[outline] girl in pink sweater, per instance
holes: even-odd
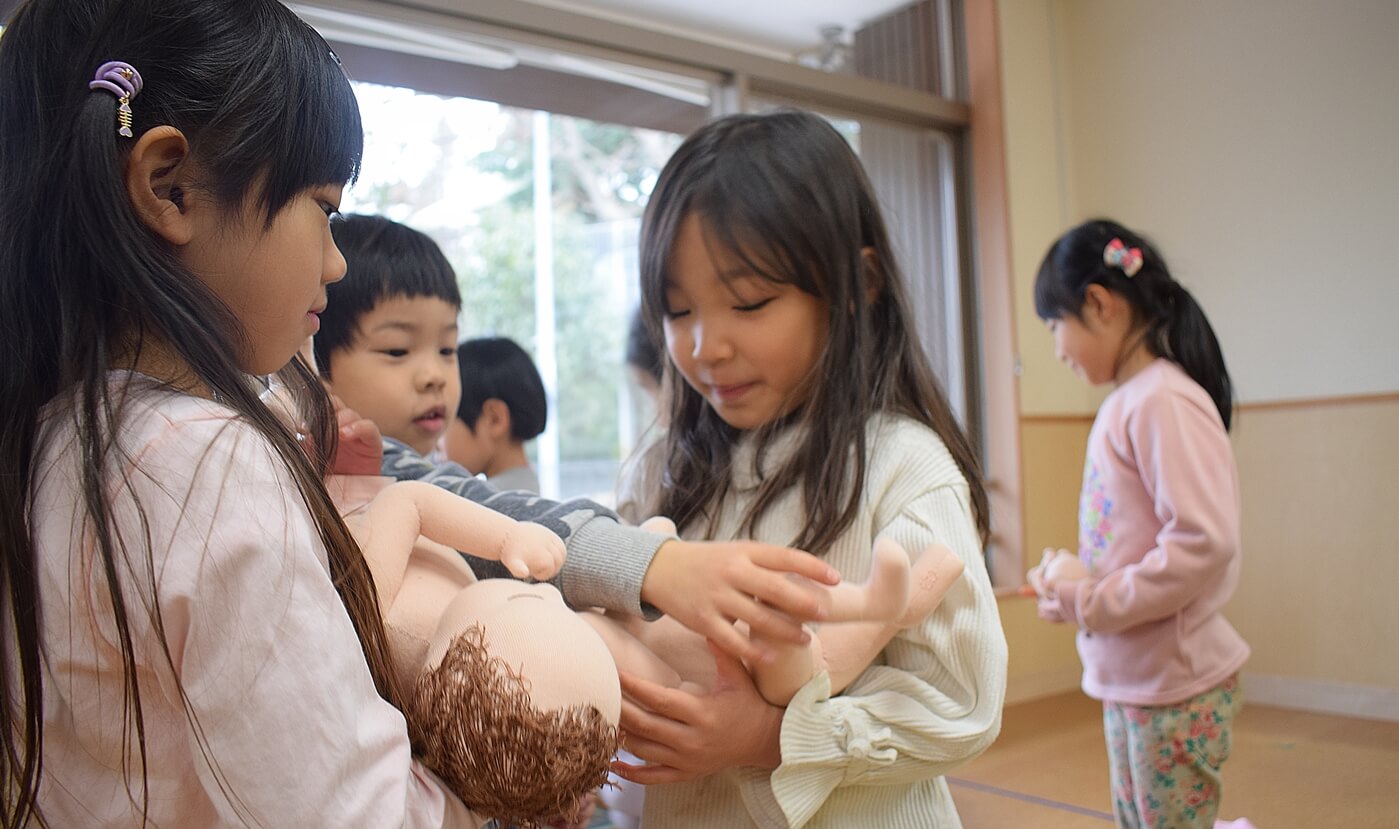
[[[1077,624],[1085,693],[1103,701],[1115,818],[1121,827],[1211,827],[1221,796],[1221,766],[1229,754],[1231,723],[1243,703],[1237,675],[1250,649],[1221,613],[1237,584],[1241,565],[1238,480],[1229,438],[1233,390],[1216,337],[1198,303],[1170,274],[1160,254],[1139,235],[1111,221],[1094,220],[1070,230],[1053,245],[1040,267],[1035,284],[1036,309],[1055,337],[1057,355],[1089,383],[1116,385],[1099,410],[1089,437],[1080,505],[1079,557],[1087,576],[1035,579],[1042,619]]]

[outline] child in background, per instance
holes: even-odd
[[[1100,407],[1089,437],[1080,507],[1079,557],[1089,573],[1086,578],[1037,578],[1041,618],[1078,625],[1078,648],[1084,666],[1083,691],[1103,702],[1115,818],[1121,827],[1208,827],[1214,824],[1221,793],[1220,768],[1229,755],[1231,726],[1243,702],[1237,675],[1250,649],[1220,612],[1237,586],[1240,571],[1239,490],[1228,431],[1232,410],[1232,384],[1211,325],[1189,292],[1173,279],[1158,251],[1139,235],[1114,222],[1095,219],[1068,231],[1052,246],[1039,269],[1035,286],[1036,309],[1053,334],[1058,355],[1089,383],[1116,386]]]
[[[461,391],[461,398],[446,434],[444,445],[447,458],[486,478],[496,489],[540,492],[539,480],[526,455],[525,444],[543,432],[547,424],[548,404],[542,380],[533,361],[524,349],[508,338],[479,338],[463,342],[456,348]]]
[[[874,194],[857,158],[835,129],[814,114],[784,112],[728,117],[709,124],[687,139],[662,171],[645,215],[641,243],[643,311],[651,331],[661,332],[680,379],[666,390],[669,430],[655,448],[661,463],[641,465],[647,513],[672,517],[684,538],[746,538],[802,545],[822,556],[853,583],[867,578],[874,538],[886,535],[913,553],[940,541],[962,560],[966,573],[925,621],[896,633],[869,667],[836,697],[824,672],[803,686],[783,709],[763,701],[743,665],[716,653],[717,678],[709,695],[695,695],[623,674],[625,747],[648,763],[616,766],[626,778],[647,784],[643,824],[647,829],[763,826],[898,827],[957,826],[959,820],[943,775],[983,752],[998,733],[1006,678],[1006,646],[983,555],[989,515],[975,456],[919,349],[901,275]],[[675,630],[675,648],[695,648],[695,635]]]
[[[401,442],[425,457],[437,457],[439,443],[456,411],[461,393],[457,364],[457,319],[462,302],[454,271],[435,242],[421,232],[379,216],[348,215],[331,227],[336,243],[349,265],[345,278],[328,289],[328,306],[321,316],[322,326],[314,341],[316,360],[329,387],[350,409],[376,424],[385,436]]]
[[[5,607],[0,655],[8,704],[1,706],[4,826],[480,826],[413,758],[367,567],[321,483],[337,435],[328,398],[308,370],[298,371],[311,405],[303,443],[261,401],[255,376],[281,370],[318,324],[327,286],[345,272],[327,224],[359,166],[362,138],[356,100],[340,65],[322,38],[274,0],[30,0],[19,5],[0,40],[0,345],[7,357],[1,370],[0,591]]]
[[[829,568],[809,556],[770,545],[695,544],[620,524],[615,514],[583,498],[557,503],[523,492],[499,491],[457,463],[430,460],[450,414],[456,411],[460,380],[456,366],[456,320],[461,304],[454,272],[434,241],[422,233],[380,216],[349,216],[331,226],[347,262],[346,276],[328,290],[329,301],[314,343],[315,358],[329,387],[343,402],[342,410],[377,425],[383,451],[359,452],[387,477],[431,483],[518,520],[542,523],[565,540],[568,555],[563,568],[549,580],[574,608],[595,607],[653,617],[660,611],[707,632],[728,652],[754,659],[764,650],[733,630],[732,621],[741,618],[787,642],[805,639],[795,616],[807,618],[817,607],[782,575],[789,570],[824,582],[836,578]],[[498,561],[466,556],[479,579],[511,577]]]

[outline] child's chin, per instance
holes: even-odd
[[[421,432],[414,432],[413,434],[405,435],[395,434],[387,435],[406,445],[420,455],[427,458],[437,447],[437,440],[425,438]]]

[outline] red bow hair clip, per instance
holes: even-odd
[[[1120,268],[1127,278],[1135,276],[1143,266],[1143,257],[1140,249],[1136,247],[1129,248],[1118,238],[1114,238],[1104,247],[1103,260],[1106,266]]]

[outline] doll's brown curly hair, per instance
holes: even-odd
[[[474,812],[527,829],[562,816],[572,818],[588,793],[605,783],[610,761],[620,744],[620,732],[595,707],[582,705],[546,712],[532,706],[528,680],[487,649],[484,628],[476,624],[453,641],[439,666],[418,678],[407,718],[416,753]]]

